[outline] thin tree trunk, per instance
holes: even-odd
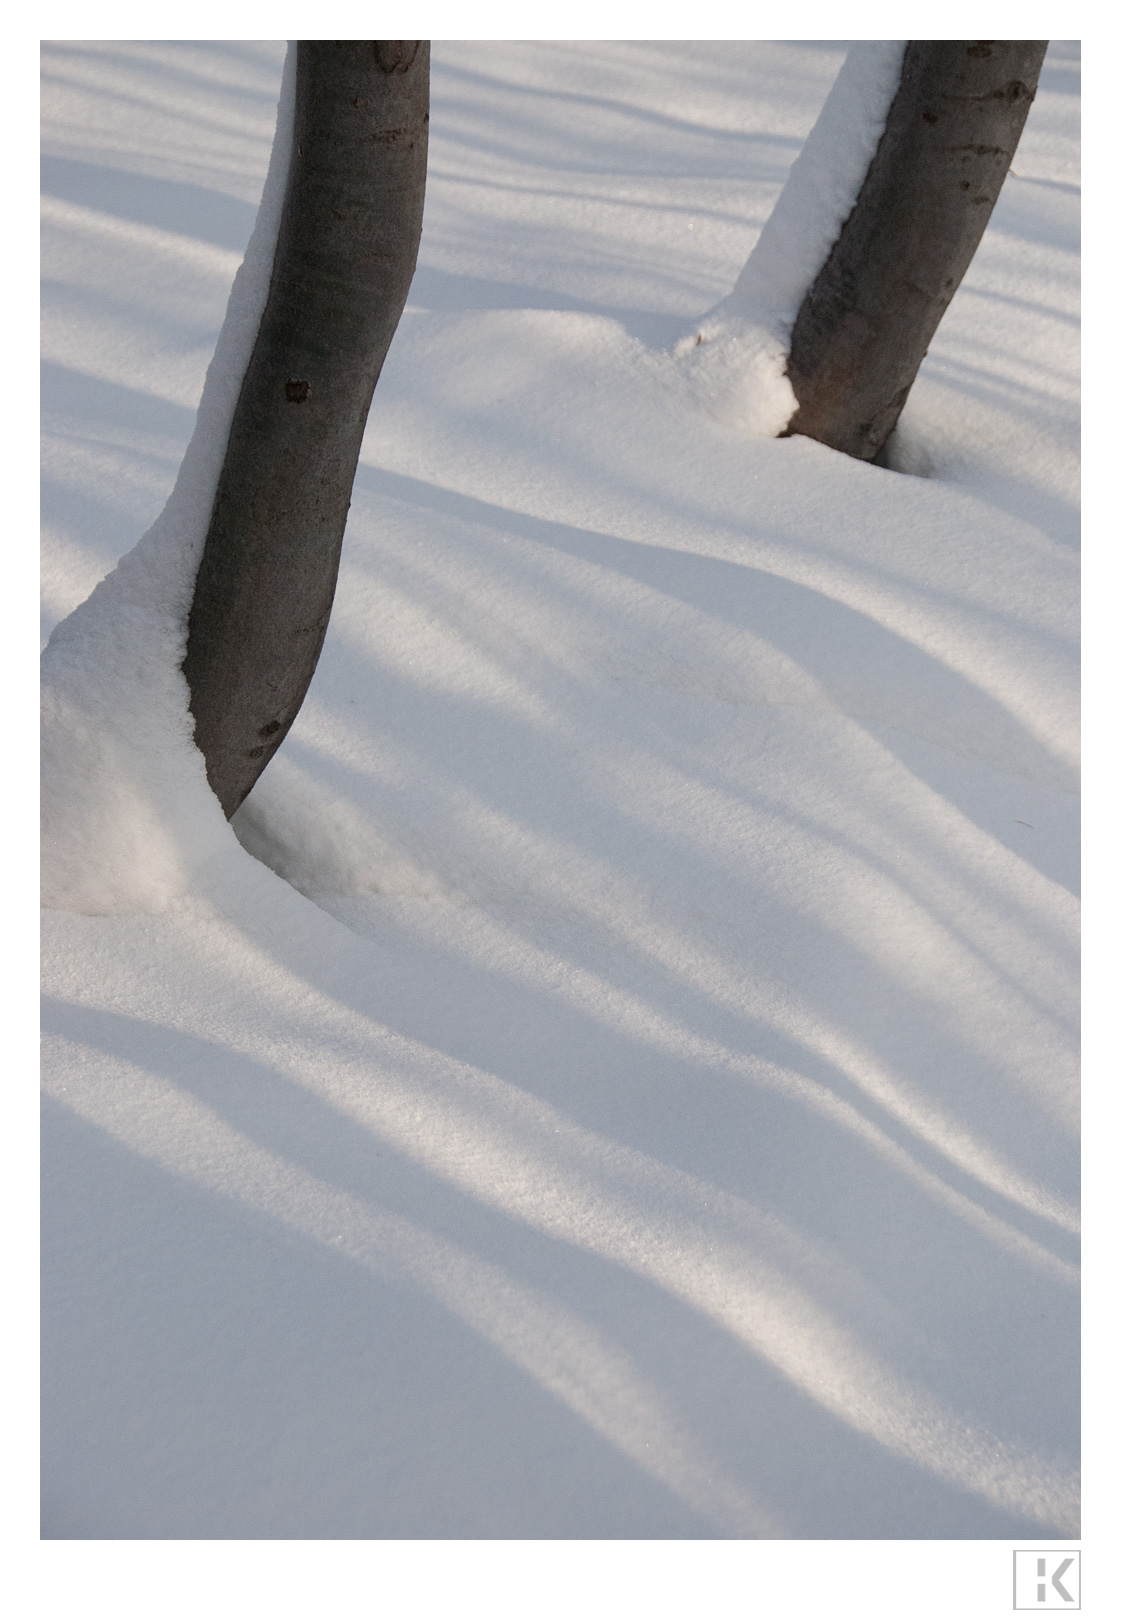
[[[197,744],[205,757],[208,779],[228,818],[238,808],[284,738],[304,699],[319,656],[331,610],[352,486],[372,394],[407,297],[419,248],[427,159],[429,52],[428,41],[299,41],[292,155],[267,304],[238,399],[191,607],[185,665]]]
[[[892,432],[937,327],[974,255],[1015,152],[1038,82],[1047,41],[911,41],[905,51],[900,86],[853,210],[799,311],[791,337],[787,371],[799,405],[785,433],[806,435],[864,461],[877,457]]]

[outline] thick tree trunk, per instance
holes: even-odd
[[[892,432],[935,331],[974,255],[1013,157],[1038,81],[1047,41],[911,41],[905,51],[900,86],[853,210],[799,311],[791,337],[787,371],[799,406],[785,433],[806,435],[864,461],[877,457]]]
[[[419,248],[427,160],[429,45],[426,41],[299,41],[292,157],[267,303],[237,404],[190,612],[185,668],[197,743],[205,757],[208,779],[228,817],[240,806],[288,731],[303,701],[321,650],[331,609],[353,480],[373,390],[406,300]]]

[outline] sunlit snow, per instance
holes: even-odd
[[[434,47],[429,184],[420,265],[370,413],[329,638],[303,712],[230,830],[204,781],[177,661],[221,438],[256,324],[280,192],[274,183],[212,367],[199,432],[168,507],[270,160],[284,46],[105,42],[45,46],[45,555],[46,711],[45,1535],[54,1538],[992,1538],[1077,1535],[1077,46],[1053,44],[1011,177],[906,406],[887,471],[764,429],[787,384],[744,334],[782,319],[740,275],[847,52],[844,43],[445,44]],[[735,388],[695,335],[746,357]]]

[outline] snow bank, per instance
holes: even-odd
[[[102,818],[72,834],[63,898],[169,908],[154,915],[45,913],[44,1531],[50,1538],[1015,1538],[1077,1531],[1075,563],[1076,48],[1053,47],[1010,184],[911,395],[909,446],[931,476],[908,479],[804,441],[749,436],[691,392],[667,341],[732,281],[840,62],[833,46],[654,43],[444,46],[434,60],[433,179],[417,288],[379,380],[354,493],[335,609],[308,702],[233,825],[240,850],[205,789],[177,671],[186,580],[161,546],[136,553],[50,647],[51,703],[81,705],[53,731],[65,810]],[[70,468],[75,533],[111,504],[122,458],[96,455],[107,386],[133,385],[125,414],[154,398],[160,355],[210,329],[183,275],[158,322],[128,298],[109,316],[91,234],[59,215],[51,241],[68,262],[70,303],[47,291],[71,409],[52,464]],[[261,105],[260,54],[227,44],[190,47],[200,87],[173,82],[215,162]],[[113,46],[117,77],[88,101],[91,150],[132,113],[138,62],[154,91],[130,138],[143,151],[175,47]],[[223,209],[173,171],[131,204],[174,233]],[[98,171],[71,201],[118,209],[129,188]],[[49,46],[87,89],[106,52]],[[150,853],[131,891],[132,840]]]
[[[159,911],[186,895],[216,860],[236,855],[236,847],[206,780],[202,755],[194,748],[187,685],[180,669],[192,592],[237,396],[265,304],[287,175],[294,107],[294,57],[290,54],[282,80],[275,142],[253,235],[230,295],[227,313],[199,405],[195,429],[167,507],[130,554],[53,633],[43,656],[42,804],[43,808],[42,898],[49,907],[93,913]]]
[[[854,205],[899,83],[905,41],[860,41],[852,45],[816,123],[793,166],[785,186],[731,294],[705,316],[696,330],[681,340],[676,352],[688,364],[694,388],[716,415],[750,433],[771,438],[783,431],[797,404],[785,370],[789,338],[799,308]]]

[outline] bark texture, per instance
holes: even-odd
[[[311,682],[329,620],[355,470],[373,390],[406,300],[419,248],[426,173],[429,87],[428,41],[300,41],[297,47],[295,122],[292,156],[267,303],[236,407],[189,617],[185,670],[197,744],[205,757],[208,779],[228,817],[240,806],[288,731]]]
[[[1037,87],[1047,41],[911,41],[905,50],[900,86],[890,108],[886,126],[853,209],[798,313],[791,339],[787,371],[799,406],[785,433],[806,435],[862,460],[873,460],[885,446],[939,323],[971,261],[1007,173]]]

